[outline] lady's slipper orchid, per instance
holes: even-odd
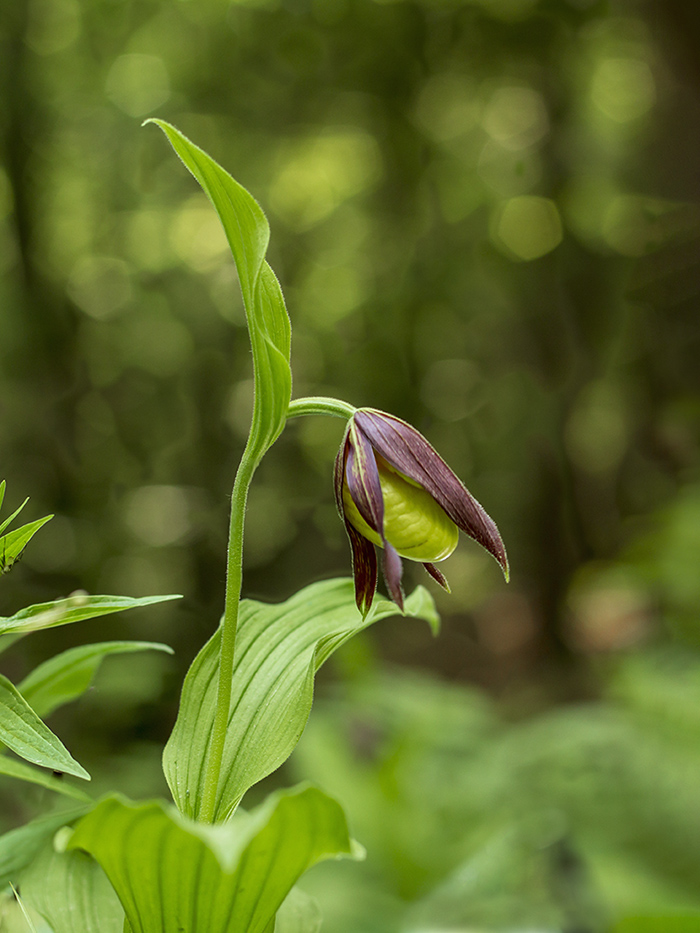
[[[383,573],[391,599],[403,610],[403,595],[401,587],[402,557],[421,562],[435,580],[449,590],[446,579],[434,563],[446,558],[455,550],[460,529],[480,544],[497,560],[508,580],[508,563],[505,549],[496,525],[425,438],[409,424],[391,415],[372,409],[358,409],[351,418],[335,463],[335,498],[351,542],[357,606],[364,616],[370,610],[377,583],[376,544],[384,549]]]

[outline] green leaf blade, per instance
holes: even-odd
[[[0,674],[0,741],[18,755],[26,760],[52,770],[70,774],[90,781],[90,775],[70,754],[66,748],[34,711],[10,681]]]
[[[45,524],[52,519],[54,515],[49,515],[30,523],[26,524],[15,530],[4,535],[0,540],[0,571],[5,572],[9,571],[20,558],[28,543],[36,532]],[[22,506],[6,521],[9,522],[21,510]]]
[[[70,798],[86,802],[92,800],[83,790],[68,783],[61,778],[20,761],[0,754],[0,774],[40,786]]]
[[[209,933],[264,933],[300,874],[322,859],[346,856],[357,857],[359,853],[349,837],[342,809],[336,802],[312,787],[276,793],[253,813],[243,814],[229,825],[213,827],[191,822],[160,802],[133,804],[117,796],[105,799],[79,823],[69,843],[69,849],[83,848],[99,862],[118,894],[134,933],[179,933],[183,930],[205,930]]]
[[[150,119],[145,123],[154,123],[165,133],[174,150],[208,196],[219,216],[228,240],[236,266],[241,287],[253,355],[255,395],[249,447],[258,462],[283,429],[291,396],[292,381],[290,363],[291,327],[280,286],[265,258],[270,236],[269,224],[261,208],[252,196],[207,154],[171,125],[159,119]]]
[[[246,600],[241,603],[230,712],[215,819],[222,821],[229,817],[248,788],[276,769],[291,753],[303,731],[311,709],[315,672],[335,650],[356,633],[381,619],[398,613],[394,603],[379,597],[365,620],[357,613],[352,580],[342,579],[311,584],[283,603],[271,605]],[[207,745],[215,710],[220,631],[216,632],[196,657],[185,679],[177,721],[163,754],[164,771],[174,799],[181,812],[196,819],[202,799]],[[406,601],[406,614],[428,619],[433,626],[437,625],[437,615],[431,598],[421,586]]]
[[[39,665],[19,684],[18,689],[39,716],[47,716],[58,707],[75,699],[87,690],[103,660],[110,655],[156,650],[172,654],[172,649],[161,643],[130,641],[111,641],[85,645],[69,649],[51,658]]]
[[[25,901],[46,919],[54,933],[123,933],[124,912],[114,889],[98,864],[89,856],[82,852],[56,852],[50,840],[21,874],[21,891]]]
[[[11,830],[0,836],[0,884],[17,881],[22,871],[34,858],[44,845],[60,828],[73,822],[85,814],[88,809],[85,805],[40,817],[16,829]]]
[[[25,633],[59,626],[102,616],[114,612],[156,604],[165,601],[182,598],[177,594],[134,598],[130,597],[93,595],[82,592],[77,592],[65,598],[24,608],[10,617],[0,617],[0,635],[13,633]]]

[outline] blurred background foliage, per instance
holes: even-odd
[[[18,0],[0,9],[0,475],[8,481],[7,510],[31,496],[25,520],[56,513],[2,584],[2,614],[76,589],[134,595],[181,591],[184,603],[35,635],[4,655],[4,672],[17,679],[39,660],[75,642],[127,636],[165,640],[177,650],[175,660],[152,654],[107,662],[94,692],[52,722],[101,787],[118,786],[135,795],[164,792],[158,756],[172,724],[183,671],[217,621],[222,604],[227,498],[248,426],[251,397],[250,357],[236,275],[214,212],[155,129],[138,127],[151,114],[173,122],[226,167],[264,206],[273,228],[269,260],[281,280],[293,323],[294,395],[327,394],[394,412],[422,429],[497,521],[509,550],[513,582],[506,588],[493,561],[468,541],[446,562],[453,595],[435,594],[445,623],[437,641],[419,624],[395,618],[347,648],[321,686],[310,729],[284,778],[311,776],[346,801],[356,834],[370,849],[365,866],[326,866],[309,877],[334,929],[351,931],[636,930],[634,915],[673,913],[684,932],[683,912],[700,912],[698,767],[700,763],[700,318],[698,314],[700,9],[682,0]],[[311,580],[349,572],[348,546],[333,503],[330,471],[343,426],[332,419],[293,423],[265,460],[252,491],[246,546],[245,595],[279,599]],[[3,779],[3,820],[9,827],[46,804]],[[422,581],[420,568],[409,568],[408,583]]]

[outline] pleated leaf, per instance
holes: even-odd
[[[216,822],[228,819],[247,789],[277,768],[291,753],[303,731],[311,709],[315,672],[340,645],[375,621],[398,613],[394,603],[379,597],[364,620],[357,612],[352,579],[336,579],[309,585],[282,604],[265,604],[245,599],[241,604],[229,720],[216,805]],[[215,713],[220,630],[216,632],[195,659],[185,679],[177,721],[164,753],[164,771],[176,804],[183,814],[197,819],[201,803],[207,751]],[[404,614],[428,620],[434,628],[439,624],[432,597],[420,586],[406,601]]]
[[[85,814],[88,806],[81,806],[40,817],[16,829],[8,831],[0,837],[0,885],[5,885],[9,882],[17,883],[23,870],[37,855],[47,841],[62,827],[70,824]]]
[[[24,608],[10,617],[0,617],[0,635],[30,632],[77,622],[132,608],[142,607],[169,600],[182,598],[178,595],[169,595],[134,598],[130,597],[93,595],[82,592],[77,592],[65,598]]]
[[[283,428],[290,399],[292,380],[290,362],[291,327],[279,284],[265,257],[270,235],[269,225],[261,208],[250,194],[210,157],[174,127],[161,120],[153,119],[145,122],[153,122],[163,130],[180,159],[199,183],[217,211],[227,237],[236,265],[245,308],[253,356],[255,393],[249,449],[257,461],[274,442]]]
[[[146,650],[157,650],[172,654],[172,648],[160,643],[132,641],[111,641],[85,645],[69,649],[51,658],[39,665],[18,685],[18,689],[39,716],[47,716],[58,707],[75,699],[87,690],[104,658],[110,655],[138,652]]]
[[[175,808],[159,801],[135,804],[115,795],[104,800],[78,824],[69,842],[69,849],[85,849],[100,863],[119,896],[133,933],[244,933],[266,933],[278,909],[301,874],[320,860],[343,856],[360,857],[360,852],[350,839],[342,808],[333,800],[315,788],[306,787],[275,793],[251,814],[241,813],[226,826],[199,825],[181,816]]]
[[[22,873],[20,882],[22,896],[26,903],[44,917],[54,933],[122,933],[124,926],[124,911],[115,891],[104,872],[95,860],[85,853],[80,851],[56,852],[50,841]]]
[[[65,747],[29,705],[16,688],[6,677],[0,674],[0,741],[22,758],[40,766],[90,780],[90,775],[70,754]]]

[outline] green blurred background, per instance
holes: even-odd
[[[678,915],[658,930],[700,930],[700,350],[699,280],[700,8],[689,0],[16,0],[0,9],[0,475],[8,482],[7,510],[31,496],[25,520],[56,513],[2,585],[1,613],[75,590],[135,595],[180,592],[182,603],[31,636],[3,657],[3,671],[16,680],[40,660],[74,643],[124,636],[162,640],[176,648],[175,659],[146,655],[108,661],[93,691],[51,723],[101,786],[142,794],[165,793],[158,759],[174,718],[181,677],[222,610],[228,496],[251,414],[251,361],[235,271],[215,214],[156,128],[139,124],[153,114],[175,123],[250,190],[266,210],[273,230],[269,258],[282,283],[293,322],[294,395],[329,394],[396,413],[425,433],[498,523],[509,552],[513,581],[506,587],[493,560],[467,540],[445,564],[453,595],[435,592],[445,627],[436,641],[421,624],[396,618],[349,645],[321,681],[310,728],[280,781],[310,777],[345,801],[355,833],[370,851],[366,864],[326,866],[308,877],[334,930],[364,933],[495,930],[649,932],[636,915]],[[245,595],[281,599],[307,582],[349,572],[349,549],[333,503],[331,472],[343,425],[330,418],[292,423],[262,465],[252,491],[246,542]],[[49,803],[2,779],[3,821],[12,826]],[[426,582],[419,567],[407,567],[407,583]]]

